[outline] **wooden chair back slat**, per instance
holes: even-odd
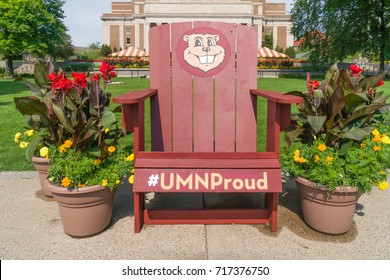
[[[152,149],[156,151],[197,152],[256,152],[256,100],[250,93],[248,89],[257,88],[256,62],[257,34],[255,29],[245,26],[228,23],[189,22],[176,24],[153,27],[150,33],[150,62],[151,88],[158,89],[157,97],[152,98]],[[183,34],[191,29],[199,27],[214,28],[224,35],[230,46],[230,57],[224,68],[217,74],[205,77],[191,74],[178,62],[177,47],[179,40],[183,40]]]

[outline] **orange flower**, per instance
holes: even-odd
[[[66,140],[63,145],[64,147],[64,148],[68,149],[69,148],[73,145],[73,142],[70,140]]]
[[[380,151],[381,150],[381,146],[374,146],[373,149],[375,151]]]
[[[115,152],[116,150],[117,149],[113,146],[109,146],[111,147],[108,147],[108,151],[111,153]]]
[[[67,187],[71,185],[72,183],[72,181],[67,177],[63,178],[61,181],[61,185],[66,188]]]

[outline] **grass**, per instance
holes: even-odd
[[[24,132],[26,123],[25,119],[16,109],[13,101],[13,97],[26,96],[32,95],[23,83],[7,79],[0,79],[0,110],[2,117],[0,121],[0,171],[11,171],[34,170],[32,164],[26,161],[25,155],[20,149],[17,144],[13,142],[14,136],[17,132]],[[305,79],[288,79],[282,78],[276,79],[268,78],[258,79],[258,88],[263,89],[284,92],[295,90],[304,90],[305,86]],[[111,93],[113,97],[130,91],[147,88],[149,87],[149,80],[137,78],[116,78],[115,82],[122,82],[119,84],[108,84],[106,90]],[[259,131],[263,131],[265,127],[265,113],[259,113]],[[266,108],[264,99],[258,102],[258,111],[260,112]],[[380,88],[387,93],[390,93],[390,82],[386,82],[384,86]],[[150,139],[150,133],[147,131],[146,140]],[[111,103],[111,109],[118,105]],[[146,105],[146,113],[150,107]],[[265,136],[260,134],[260,137]],[[261,145],[259,149],[263,148]]]

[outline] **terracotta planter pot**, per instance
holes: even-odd
[[[108,188],[100,186],[89,186],[70,191],[68,189],[50,184],[49,186],[54,198],[58,203],[60,214],[65,232],[71,236],[80,237],[92,236],[103,231],[109,224],[111,220],[113,209],[115,191],[112,191]]]
[[[338,188],[335,192],[331,193],[326,192],[324,188],[319,187],[314,183],[304,178],[299,177],[295,179],[300,194],[300,198],[303,215],[305,222],[312,228],[320,232],[330,234],[341,234],[347,232],[350,228],[353,221],[353,217],[356,207],[356,203],[360,196],[359,191],[355,188],[350,187],[344,188]]]
[[[52,197],[54,197],[53,196],[48,186],[50,183],[47,179],[48,170],[50,165],[49,160],[44,158],[38,157],[32,157],[32,162],[34,166],[38,173],[41,186],[42,192],[45,196]]]

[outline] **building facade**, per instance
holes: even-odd
[[[285,3],[268,3],[264,0],[161,0],[134,0],[127,2],[112,2],[112,11],[101,16],[103,27],[103,43],[117,49],[124,49],[130,46],[134,46],[139,48],[148,52],[149,48],[148,35],[149,29],[157,25],[178,22],[198,20],[201,21],[207,21],[230,22],[255,26],[258,30],[258,47],[267,46],[273,48],[278,46],[284,49],[293,45],[294,39],[290,32],[291,24],[290,15],[286,14]]]

